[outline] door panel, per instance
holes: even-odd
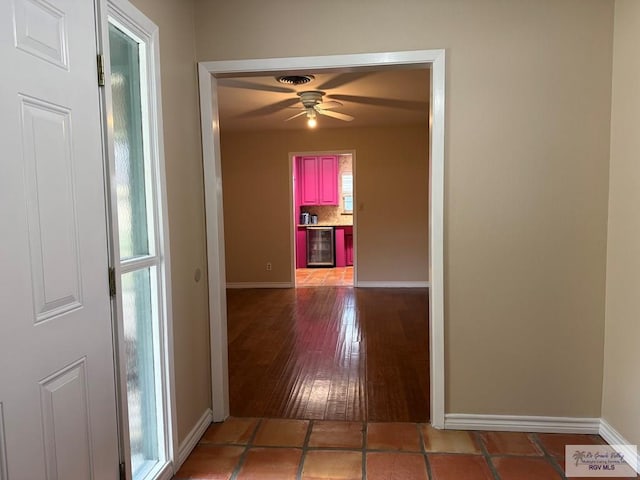
[[[78,232],[74,201],[75,183],[73,178],[71,126],[71,112],[43,101],[21,96],[22,142],[25,178],[31,273],[35,316],[34,322],[38,323],[81,307],[79,257],[77,238]]]
[[[16,45],[17,47],[57,66],[68,69],[68,55],[66,42],[67,32],[65,25],[65,11],[57,8],[50,3],[39,0],[15,0],[15,7]]]
[[[118,462],[112,332],[108,291],[105,199],[99,97],[96,76],[96,42],[94,2],[84,0],[15,0],[0,2],[0,61],[5,66],[0,94],[0,143],[3,147],[0,181],[0,212],[3,245],[0,249],[0,305],[3,315],[0,325],[0,480],[88,479],[97,480],[118,478]]]
[[[40,383],[41,412],[43,424],[45,452],[46,478],[75,479],[90,479],[92,473],[90,443],[86,375],[86,359],[83,358],[74,364],[54,374]]]

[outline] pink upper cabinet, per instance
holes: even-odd
[[[322,156],[320,157],[311,156],[307,157],[298,157],[297,179],[300,190],[300,205],[339,205],[338,184],[338,160],[336,156]]]
[[[317,157],[299,157],[298,160],[299,166],[298,171],[299,175],[300,197],[300,205],[317,205],[319,192],[319,173]]]
[[[339,205],[338,190],[338,161],[336,156],[326,156],[322,157],[318,157],[319,174],[319,196],[318,200],[320,205]]]

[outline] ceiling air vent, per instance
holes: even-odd
[[[277,77],[277,81],[282,84],[298,86],[299,85],[303,85],[309,83],[316,78],[312,75],[287,75],[283,76]]]

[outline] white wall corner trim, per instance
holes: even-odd
[[[213,421],[213,414],[211,409],[207,409],[193,427],[179,446],[178,453],[174,466],[175,474],[186,460],[198,443],[200,439]]]
[[[198,66],[203,154],[208,263],[213,416],[214,420],[223,420],[229,413],[227,338],[225,259],[221,161],[218,107],[217,77],[249,73],[272,73],[292,71],[320,73],[324,69],[356,71],[361,68],[370,71],[377,68],[429,67],[431,72],[430,132],[429,169],[429,212],[430,332],[430,366],[430,387],[431,423],[436,428],[443,428],[445,419],[444,274],[444,194],[445,146],[445,49],[422,50],[297,57],[234,60],[201,62]]]
[[[294,288],[294,284],[291,282],[227,282],[226,287],[230,289],[244,289],[263,288],[267,289],[274,288]]]
[[[600,419],[599,435],[610,445],[614,445],[616,446],[615,450],[619,453],[623,455],[623,458],[630,459],[635,455],[635,464],[631,466],[640,474],[640,452],[633,450],[629,441],[624,438],[621,434],[604,419]]]
[[[358,281],[355,286],[361,288],[430,288],[430,281]]]
[[[0,402],[0,480],[8,480],[8,470],[6,456],[5,438],[4,421],[3,404],[4,403]]]
[[[460,414],[445,414],[445,429],[526,432],[557,433],[599,434],[601,426],[600,418],[562,417],[532,416],[502,415]]]

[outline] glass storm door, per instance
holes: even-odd
[[[110,90],[106,95],[109,121],[111,199],[113,240],[112,251],[114,273],[120,396],[122,440],[126,478],[136,480],[156,479],[168,468],[171,455],[167,378],[168,367],[167,344],[167,272],[165,262],[162,200],[161,147],[158,143],[158,117],[151,107],[154,103],[154,72],[150,61],[154,53],[143,29],[121,14],[121,9],[110,9],[108,21],[109,67]]]

